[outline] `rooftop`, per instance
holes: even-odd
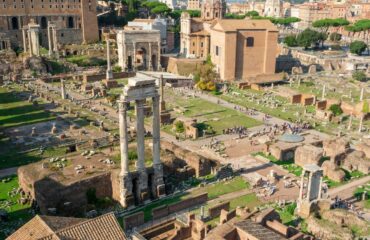
[[[270,20],[261,20],[241,19],[217,19],[217,20],[212,27],[212,29],[217,31],[232,32],[239,30],[259,30],[264,29],[270,31],[278,31],[277,27],[273,24],[272,24]]]
[[[234,224],[239,229],[260,240],[284,240],[288,239],[263,226],[248,219]]]

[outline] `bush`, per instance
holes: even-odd
[[[128,152],[128,158],[129,160],[133,160],[137,159],[138,155],[137,157],[137,152],[133,150],[132,150]]]
[[[298,46],[298,43],[295,35],[289,35],[285,37],[284,42],[288,47],[294,47]]]
[[[175,131],[178,133],[183,133],[185,130],[184,123],[181,121],[177,121],[175,124]]]
[[[367,79],[367,77],[364,71],[355,71],[352,75],[353,79],[357,80],[358,81],[365,82]]]
[[[360,55],[366,50],[367,46],[365,42],[361,41],[355,41],[350,44],[350,52],[354,54]]]
[[[338,116],[342,114],[343,112],[341,108],[338,104],[335,104],[331,105],[329,109],[334,115],[334,116]]]
[[[112,72],[122,72],[122,68],[121,67],[116,65],[117,66],[114,66],[112,70],[114,71]]]
[[[330,40],[334,42],[337,42],[341,40],[342,36],[341,34],[334,32],[330,34]]]

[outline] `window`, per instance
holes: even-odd
[[[246,46],[249,47],[253,47],[254,45],[254,38],[252,37],[247,37],[246,42]]]
[[[220,47],[216,46],[215,51],[215,55],[218,56],[219,56],[219,48]]]

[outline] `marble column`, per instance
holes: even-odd
[[[27,41],[26,34],[26,30],[23,26],[22,30],[23,42],[24,53],[25,52],[27,51]]]
[[[363,101],[364,95],[364,89],[362,86],[360,96],[360,101]]]
[[[160,62],[161,50],[161,43],[159,39],[158,42],[158,47],[157,56],[158,54],[157,59],[158,59],[157,66],[157,71],[161,71],[161,69],[162,71]]]
[[[325,99],[326,89],[326,85],[323,85],[322,94],[322,99]]]
[[[33,54],[31,42],[30,30],[27,30],[28,42],[28,47],[29,45],[28,49],[30,57],[32,57]]]
[[[52,50],[53,52],[52,47],[52,42],[51,31],[51,27],[49,26],[47,27],[48,43],[48,48],[49,48],[48,50],[49,58],[52,54]]]
[[[348,125],[347,130],[351,130],[352,126],[353,117],[353,113],[351,113],[350,116]]]
[[[151,71],[153,70],[152,63],[152,44],[153,43],[149,42],[149,63],[148,70]]]
[[[135,72],[136,68],[136,44],[134,41],[133,46],[133,54],[132,67]]]
[[[129,172],[129,167],[128,150],[128,146],[127,119],[127,103],[121,100],[119,102],[118,100],[119,112],[119,123],[120,143],[121,163],[121,170],[120,175],[122,176],[126,176]]]
[[[136,126],[137,146],[137,153],[138,157],[137,162],[137,170],[140,171],[145,171],[145,139],[144,118],[144,106],[145,100],[136,100]]]
[[[65,80],[61,79],[61,95],[62,99],[66,99],[66,95],[64,81]]]
[[[153,126],[152,132],[153,140],[153,165],[155,166],[159,164],[160,165],[161,165],[160,156],[160,105],[159,96],[157,96],[152,98],[153,102],[153,122],[152,126]]]
[[[160,89],[160,109],[161,107],[160,111],[163,112],[166,110],[164,96],[164,83],[163,76],[161,73],[159,81]]]
[[[358,132],[360,132],[361,134],[363,127],[363,123],[364,115],[362,114],[361,113],[359,127]]]
[[[109,80],[113,79],[113,75],[111,67],[110,56],[110,40],[108,39],[106,40],[107,46],[107,64],[106,79]]]

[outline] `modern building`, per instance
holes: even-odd
[[[87,43],[99,40],[96,10],[96,1],[88,0],[84,0],[74,1],[70,0],[60,1],[51,1],[37,0],[27,1],[3,0],[0,4],[0,33],[4,33],[10,38],[12,47],[23,47],[23,41],[22,28],[26,27],[32,20],[40,26],[40,44],[45,47],[48,47],[48,38],[47,29],[50,22],[57,26],[57,40],[59,44]]]

